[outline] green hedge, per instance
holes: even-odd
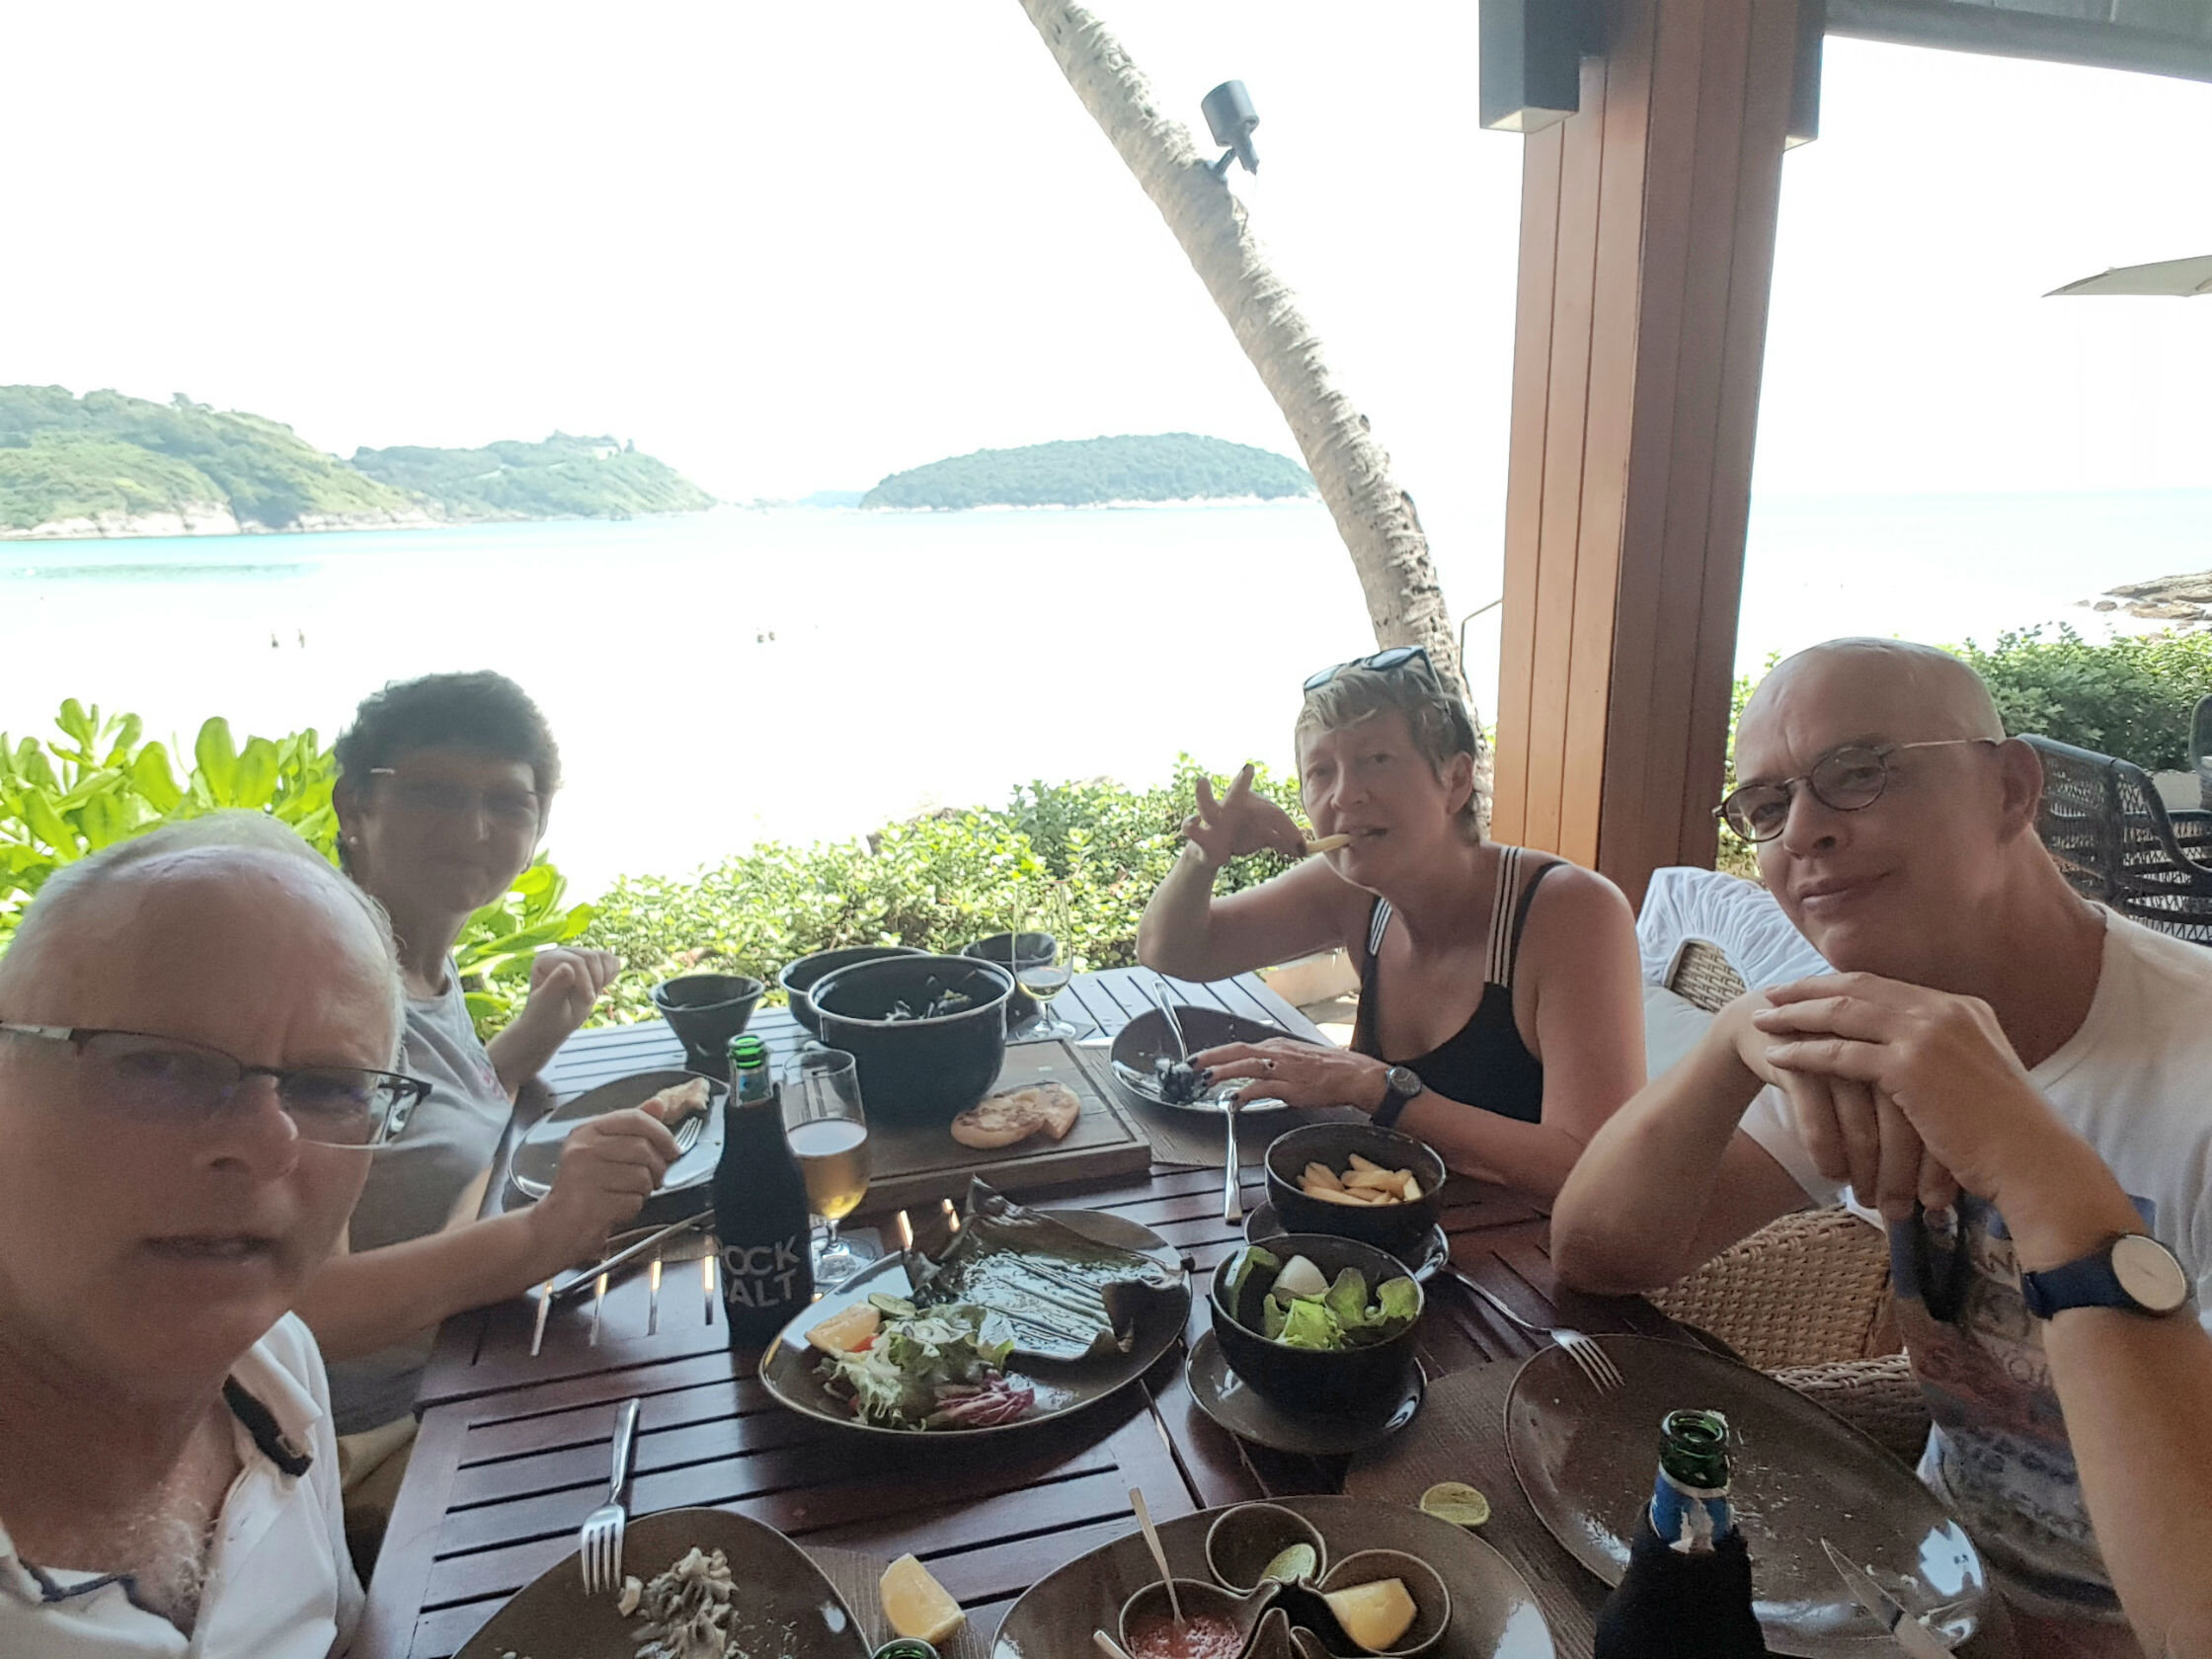
[[[1139,791],[1108,780],[1021,786],[1003,808],[941,813],[885,828],[866,837],[802,846],[763,842],[690,878],[623,877],[602,897],[581,942],[620,952],[627,966],[594,1022],[612,1023],[653,1017],[647,992],[658,980],[696,968],[752,975],[771,983],[783,964],[816,951],[855,945],[900,944],[945,952],[1008,927],[1017,906],[1034,927],[1053,881],[1067,883],[1073,938],[1064,942],[1064,954],[1079,971],[1132,963],[1140,912],[1180,848],[1179,823],[1192,809],[1200,767],[1185,754],[1168,785]],[[1228,864],[1220,891],[1236,891],[1288,867],[1276,854],[1256,854]],[[1299,812],[1296,782],[1261,773],[1255,787]]]

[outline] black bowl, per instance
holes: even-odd
[[[1327,1233],[1354,1239],[1386,1251],[1408,1265],[1421,1261],[1441,1213],[1440,1193],[1447,1174],[1443,1160],[1425,1144],[1406,1134],[1369,1124],[1345,1122],[1312,1125],[1286,1133],[1270,1144],[1265,1156],[1267,1192],[1284,1226],[1290,1231]],[[1355,1151],[1386,1169],[1410,1169],[1424,1194],[1419,1200],[1386,1206],[1355,1208],[1308,1197],[1297,1182],[1308,1162],[1320,1162],[1341,1176]]]
[[[1038,1013],[1039,1005],[1018,984],[1018,973],[1024,969],[1050,966],[1057,960],[1058,942],[1054,934],[1038,931],[1023,931],[1019,936],[1018,955],[1012,949],[1015,934],[1000,932],[963,946],[960,954],[1011,966],[1017,975],[1017,985],[1008,1008],[1009,1027],[1017,1027]]]
[[[714,1076],[728,1077],[727,1044],[744,1031],[766,988],[762,981],[747,976],[712,974],[691,974],[670,979],[652,988],[650,998],[682,1043],[690,1068]]]
[[[865,1110],[889,1123],[943,1125],[982,1100],[997,1079],[1005,1056],[1008,1004],[1014,988],[1012,972],[998,964],[968,957],[915,955],[891,957],[849,965],[820,979],[811,990],[823,1043],[855,1056]],[[931,1017],[897,1017],[895,1004],[903,1004],[917,1014],[947,990],[967,993],[971,1001],[958,1011]]]
[[[809,1033],[819,1035],[819,1023],[810,995],[811,987],[833,971],[859,962],[877,960],[888,957],[925,954],[911,947],[900,946],[867,946],[835,949],[814,953],[795,960],[783,968],[776,983],[786,992],[792,1014]]]
[[[1229,1273],[1244,1252],[1238,1249],[1223,1259],[1214,1272],[1210,1297],[1213,1329],[1227,1364],[1240,1380],[1279,1407],[1304,1414],[1378,1411],[1402,1394],[1417,1363],[1415,1342],[1421,1317],[1381,1343],[1334,1352],[1293,1348],[1262,1335],[1258,1307],[1275,1276],[1262,1270],[1247,1279],[1239,1300],[1251,1322],[1224,1304]],[[1332,1280],[1345,1267],[1365,1274],[1372,1292],[1385,1280],[1410,1277],[1402,1263],[1382,1251],[1351,1239],[1319,1233],[1290,1233],[1266,1240],[1265,1249],[1282,1262],[1303,1254]],[[1417,1309],[1425,1307],[1425,1296],[1416,1280]]]

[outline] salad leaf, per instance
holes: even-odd
[[[1350,1330],[1363,1327],[1371,1322],[1368,1315],[1368,1286],[1363,1274],[1349,1267],[1340,1271],[1321,1299],[1341,1329]]]
[[[1255,1271],[1262,1269],[1280,1271],[1282,1262],[1270,1252],[1254,1244],[1240,1252],[1230,1271],[1224,1298],[1227,1307],[1236,1307],[1243,1291]]]
[[[1285,1346],[1333,1352],[1345,1346],[1342,1331],[1334,1317],[1322,1303],[1304,1299],[1295,1299],[1285,1312],[1283,1329],[1279,1339]]]
[[[1270,1340],[1280,1340],[1283,1335],[1286,1320],[1285,1311],[1286,1304],[1271,1295],[1262,1302],[1263,1334]]]
[[[889,1310],[875,1340],[866,1350],[828,1357],[818,1369],[834,1390],[848,1399],[855,1415],[880,1426],[920,1430],[927,1426],[947,1400],[947,1390],[976,1390],[1004,1382],[1000,1369],[1012,1344],[988,1340],[984,1333],[985,1309],[971,1304],[952,1304],[899,1315]]]
[[[1418,1310],[1418,1296],[1414,1281],[1408,1277],[1386,1281],[1379,1289],[1380,1322],[1392,1331],[1415,1320]]]

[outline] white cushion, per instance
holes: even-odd
[[[1713,1015],[1674,992],[1656,985],[1646,985],[1643,992],[1647,1078],[1656,1078],[1685,1058],[1702,1037]]]
[[[1828,965],[1790,922],[1771,894],[1759,885],[1724,873],[1692,867],[1664,867],[1652,873],[1637,922],[1642,975],[1648,986],[1664,986],[1684,941],[1698,938],[1718,946],[1749,988],[1756,988],[1831,972]]]

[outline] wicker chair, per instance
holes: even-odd
[[[2057,864],[2076,890],[2142,923],[2202,944],[2212,944],[2212,811],[2179,811],[2170,814],[2148,775],[2133,763],[2031,735],[2022,740],[2038,752],[2044,771],[2044,789],[2037,830]]]
[[[2190,765],[2198,779],[2200,807],[2212,812],[2212,694],[2200,699],[2193,712],[2189,745]]]
[[[1661,1310],[1725,1342],[1748,1363],[1770,1373],[1856,1427],[1908,1462],[1917,1459],[1929,1431],[1928,1413],[1900,1347],[1890,1309],[1887,1244],[1882,1232],[1838,1206],[1783,1216],[1650,1299]],[[1716,945],[1692,938],[1678,948],[1666,988],[1713,1012],[1745,991],[1744,982]]]

